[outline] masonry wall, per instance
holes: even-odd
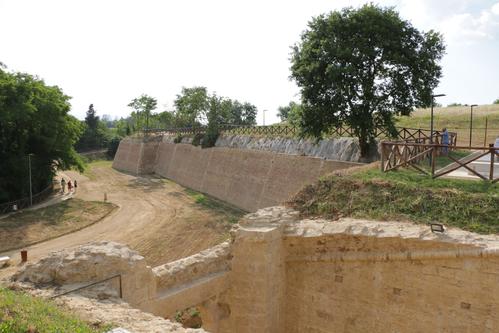
[[[498,332],[499,325],[499,258],[465,257],[439,257],[437,243],[431,251],[435,257],[396,260],[364,259],[362,255],[373,251],[373,247],[378,247],[380,251],[392,253],[399,251],[409,253],[425,248],[430,251],[423,240],[421,247],[415,245],[411,248],[399,240],[344,237],[334,237],[334,247],[343,249],[343,255],[358,248],[359,242],[364,245],[352,260],[327,259],[320,261],[306,260],[287,261],[286,266],[286,305],[285,332],[481,332]],[[305,252],[330,251],[325,244],[331,241],[328,236],[309,239],[287,239],[286,245],[290,252]]]
[[[449,230],[442,234],[432,234],[427,226],[396,222],[383,222],[343,219],[337,221],[315,220],[299,220],[296,213],[284,208],[270,207],[246,216],[240,223],[235,235],[229,293],[226,301],[231,309],[231,315],[226,321],[225,328],[211,332],[313,332],[317,333],[352,332],[444,332],[463,333],[499,331],[499,237],[478,235],[457,230]]]
[[[170,179],[184,186],[213,196],[248,211],[254,211],[260,208],[276,205],[285,201],[305,185],[332,171],[352,167],[360,163],[327,160],[313,157],[281,154],[277,153],[247,149],[225,148],[219,147],[204,149],[187,144],[176,144],[156,138],[149,138],[147,142],[136,139],[126,139],[121,142],[113,164],[114,168],[135,174],[154,173]]]

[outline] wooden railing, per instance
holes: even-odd
[[[392,142],[386,141],[381,143],[381,168],[383,172],[391,171],[403,167],[411,167],[422,173],[430,175],[434,179],[448,174],[458,169],[462,168],[466,169],[469,173],[481,179],[494,183],[499,181],[499,175],[494,175],[496,166],[495,161],[499,161],[499,147],[494,147],[492,144],[487,147],[451,146],[438,143],[433,144],[414,142]],[[464,156],[459,158],[451,154],[451,149],[455,151],[460,150],[470,151]],[[485,171],[481,172],[476,170],[477,165],[481,168],[485,167]],[[488,160],[486,159],[478,161],[480,158],[488,156]],[[479,163],[472,166],[473,161]],[[444,162],[443,165],[438,165]]]
[[[248,126],[250,125],[231,125],[225,124],[219,126],[220,133],[225,134],[255,135],[270,136],[296,136],[300,133],[300,129],[296,126],[290,125]],[[376,128],[375,131],[375,137],[388,139],[389,138],[406,141],[423,142],[429,142],[431,131],[426,129],[403,128],[397,128],[397,133],[394,138],[383,129]],[[194,127],[183,127],[159,129],[148,129],[143,132],[153,135],[156,134],[169,134],[194,135],[200,133],[206,133],[207,126],[198,126]],[[355,137],[353,129],[345,126],[341,126],[332,130],[328,135],[334,137]],[[456,145],[457,134],[449,131],[449,145]],[[442,134],[438,131],[434,131],[434,139],[438,141],[434,143],[440,143],[439,138]]]

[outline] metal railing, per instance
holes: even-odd
[[[98,282],[93,282],[89,284],[76,288],[64,292],[50,297],[52,299],[65,295],[81,290],[94,286],[101,283],[109,281],[113,279],[118,278],[119,280],[119,297],[122,298],[122,278],[121,274],[117,274],[102,280],[96,281]]]
[[[13,211],[30,207],[30,200],[29,196],[24,198],[0,204],[0,214],[4,214],[9,213]],[[54,187],[53,183],[47,187],[43,190],[37,193],[32,196],[32,201],[33,205],[37,204],[45,200],[49,196],[53,193]]]

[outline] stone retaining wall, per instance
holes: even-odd
[[[230,241],[188,257],[150,269],[138,254],[119,244],[102,242],[52,254],[35,264],[27,265],[15,278],[36,283],[57,282],[61,284],[95,280],[118,272],[122,274],[124,300],[142,310],[158,316],[172,318],[177,311],[196,306],[200,310],[204,329],[212,333],[247,332],[277,333],[282,332],[415,332],[480,332],[491,333],[499,331],[499,236],[475,234],[451,228],[443,233],[431,233],[429,226],[398,222],[383,222],[349,219],[331,221],[320,219],[301,219],[296,211],[283,207],[269,207],[245,216],[232,231]]]
[[[170,179],[184,186],[213,196],[247,211],[254,211],[258,209],[282,203],[299,190],[306,184],[313,182],[321,176],[333,171],[359,165],[359,163],[328,160],[313,157],[293,155],[247,149],[226,148],[218,147],[204,149],[187,144],[177,144],[171,143],[170,137],[154,137],[144,141],[129,138],[122,140],[113,163],[113,167],[120,170],[136,174],[155,173]]]
[[[283,207],[271,207],[246,216],[241,223],[234,240],[230,292],[228,300],[232,313],[224,326],[231,328],[219,332],[477,332],[495,332],[499,330],[499,317],[496,311],[499,307],[499,237],[478,235],[456,229],[446,230],[443,234],[431,233],[429,226],[395,222],[383,222],[343,219],[338,221],[316,220],[300,220],[296,213]]]

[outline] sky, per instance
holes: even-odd
[[[7,65],[9,70],[27,72],[43,78],[47,84],[60,86],[71,98],[72,114],[81,120],[91,102],[99,115],[107,114],[113,117],[126,117],[131,111],[126,104],[143,93],[158,98],[158,111],[171,110],[176,96],[182,87],[206,86],[210,92],[256,105],[259,111],[257,121],[262,125],[264,109],[266,124],[277,122],[277,107],[299,100],[299,90],[294,82],[290,80],[290,47],[296,43],[312,17],[348,6],[357,7],[367,1],[321,0],[245,0],[184,0],[180,1],[152,0],[0,0],[0,61]],[[448,49],[442,61],[443,77],[435,93],[446,93],[439,101],[444,105],[454,102],[473,104],[489,104],[499,97],[499,0],[388,0],[375,2],[383,6],[394,6],[403,19],[410,21],[417,28],[424,31],[435,29],[443,34]]]

